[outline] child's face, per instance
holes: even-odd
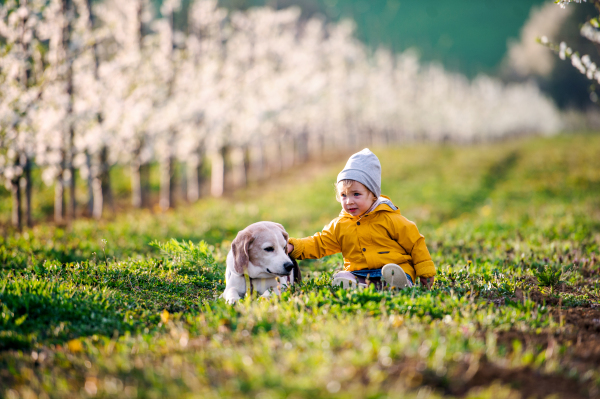
[[[377,198],[361,183],[355,181],[351,186],[345,188],[342,184],[338,184],[338,193],[341,201],[340,201],[344,210],[353,216],[360,216],[367,212]]]

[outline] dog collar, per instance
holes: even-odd
[[[253,287],[252,280],[247,273],[244,273],[244,276],[246,284],[246,296],[251,297],[253,293]]]

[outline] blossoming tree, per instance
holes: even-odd
[[[190,6],[186,33],[177,31],[172,21],[180,3],[175,0],[165,1],[159,18],[147,0],[93,2],[89,0],[6,0],[0,7],[1,22],[0,117],[0,173],[13,195],[13,223],[21,225],[21,186],[31,199],[31,165],[42,168],[45,183],[55,186],[55,220],[75,217],[75,175],[81,176],[88,184],[88,213],[100,219],[104,205],[110,202],[110,169],[115,164],[129,167],[133,206],[149,206],[149,165],[158,164],[160,172],[159,206],[164,210],[173,207],[175,168],[179,163],[186,200],[193,202],[201,196],[203,167],[210,164],[210,194],[216,196],[313,159],[345,153],[363,146],[421,139],[465,142],[480,141],[519,134],[556,132],[561,126],[560,116],[553,104],[532,85],[504,85],[495,79],[482,76],[470,81],[437,65],[422,65],[412,53],[393,54],[385,49],[370,51],[354,37],[352,22],[328,23],[315,19],[301,20],[298,8],[276,10],[266,7],[228,13],[219,7],[216,0],[194,0]],[[69,187],[69,204],[65,206],[64,187]]]
[[[600,70],[595,62],[593,62],[589,54],[582,55],[578,52],[572,49],[567,43],[563,41],[558,44],[553,43],[545,36],[538,39],[540,43],[548,47],[556,52],[561,60],[570,59],[572,65],[583,74],[591,81],[590,90],[590,99],[597,104],[599,98],[596,92],[597,83],[600,85]],[[580,27],[580,34],[597,46],[600,45],[600,15],[587,21]],[[557,0],[554,2],[562,8],[566,8],[571,3],[584,3],[588,0]],[[598,12],[600,13],[600,0],[590,0]]]

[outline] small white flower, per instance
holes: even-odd
[[[565,60],[566,58],[566,53],[567,45],[564,41],[560,43],[559,48],[559,57],[561,60]]]
[[[573,66],[579,70],[582,74],[585,74],[586,73],[586,69],[584,65],[582,63],[580,58],[578,54],[577,55],[576,53],[571,56],[571,61]]]
[[[586,73],[586,77],[591,80],[594,78],[594,71],[590,69],[588,69]]]
[[[591,60],[589,56],[587,54],[582,57],[581,56],[581,61],[586,67],[587,69],[591,64]]]

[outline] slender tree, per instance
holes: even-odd
[[[32,188],[31,173],[35,132],[32,116],[39,99],[40,90],[38,73],[42,66],[36,65],[39,61],[39,36],[37,31],[39,14],[43,11],[38,3],[32,4],[25,0],[17,1],[6,1],[0,9],[0,36],[4,39],[6,44],[0,52],[0,83],[2,90],[0,97],[0,109],[5,111],[0,113],[0,148],[6,149],[5,158],[0,158],[0,175],[4,175],[12,197],[12,224],[20,230],[25,222],[29,227],[32,223],[31,214],[31,204]]]
[[[574,67],[592,81],[590,85],[590,99],[597,104],[600,100],[599,93],[597,89],[600,85],[600,70],[597,63],[592,60],[592,56],[588,54],[581,55],[580,53],[570,47],[567,43],[563,41],[559,44],[552,43],[545,35],[537,40],[556,52],[561,60],[569,59]],[[580,29],[580,34],[595,45],[597,52],[596,57],[600,52],[600,0],[589,0],[595,7],[599,15],[583,23]],[[588,2],[588,0],[557,0],[556,2],[561,8],[565,8],[571,3],[577,3]]]
[[[382,48],[372,53],[354,37],[354,26],[347,21],[326,24],[318,20],[301,21],[299,8],[275,10],[267,6],[234,13],[219,8],[216,0],[195,0],[189,7],[188,32],[176,32],[173,21],[179,3],[174,0],[165,1],[161,16],[154,16],[147,0],[118,1],[58,0],[30,3],[25,0],[6,0],[0,7],[0,56],[0,175],[12,194],[15,225],[23,225],[23,203],[31,204],[31,168],[40,166],[44,183],[55,186],[55,218],[59,222],[75,218],[75,175],[81,176],[88,184],[88,213],[99,219],[107,202],[111,202],[110,169],[112,165],[129,166],[133,206],[149,206],[149,165],[157,163],[160,173],[159,207],[166,210],[174,205],[174,165],[183,165],[185,196],[190,203],[200,198],[205,165],[210,171],[210,194],[221,197],[228,188],[238,188],[314,159],[320,160],[367,146],[412,140],[474,142],[527,133],[552,133],[561,129],[561,117],[555,106],[532,84],[505,85],[490,77],[479,77],[471,81],[438,66],[421,64],[411,52],[394,55]],[[590,59],[577,56],[565,45],[556,49],[595,80],[600,73]],[[595,38],[596,32],[586,24],[581,33]]]

